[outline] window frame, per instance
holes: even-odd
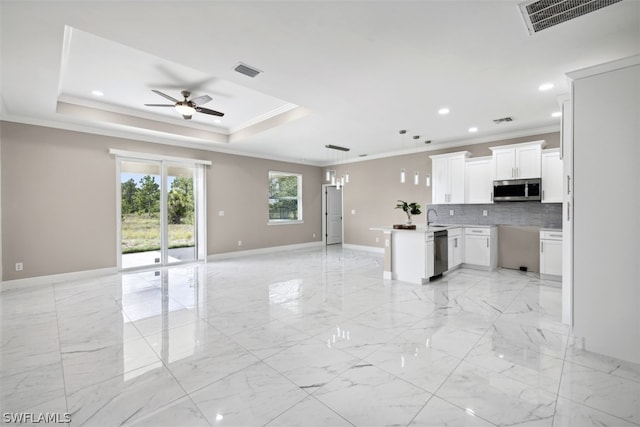
[[[270,186],[271,179],[275,177],[284,177],[295,176],[297,179],[297,219],[270,219],[271,210],[270,207],[271,195],[269,191],[269,187],[267,189],[267,200],[268,218],[267,225],[280,225],[299,224],[303,223],[303,206],[302,202],[303,198],[303,187],[302,189],[303,181],[303,174],[301,173],[280,171],[276,170],[269,170],[268,175],[268,180],[267,185]]]

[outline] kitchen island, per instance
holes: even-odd
[[[459,226],[417,226],[415,230],[395,229],[391,226],[369,228],[373,231],[382,231],[385,235],[385,253],[384,278],[398,280],[416,284],[423,284],[429,282],[434,275],[434,232],[446,230],[452,228],[459,228]]]
[[[415,230],[396,229],[391,226],[371,227],[371,231],[383,232],[385,237],[384,254],[384,278],[403,281],[416,284],[425,284],[441,274],[464,264],[472,268],[489,269],[495,269],[497,252],[495,233],[496,225],[475,226],[463,225],[432,225],[428,226],[417,226]],[[439,231],[448,231],[448,237],[439,239],[435,238]],[[471,242],[469,254],[465,255],[464,244],[465,239]],[[483,259],[485,250],[487,260],[482,259],[477,260],[476,252],[481,249]],[[476,248],[475,242],[479,237],[482,238],[482,248]],[[462,230],[468,228],[469,236]],[[472,234],[480,232],[481,237]]]

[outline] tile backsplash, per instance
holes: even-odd
[[[443,224],[480,225],[502,225],[531,226],[545,228],[562,228],[562,203],[543,203],[535,201],[527,202],[509,202],[489,204],[460,204],[430,205],[426,207],[436,209],[437,217],[431,213],[430,219],[432,223]],[[483,210],[487,210],[487,216],[483,215]],[[452,210],[454,215],[449,215]]]

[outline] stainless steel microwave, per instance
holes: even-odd
[[[494,185],[493,198],[494,202],[507,201],[541,201],[541,178],[533,178],[531,179],[499,180],[494,181]]]

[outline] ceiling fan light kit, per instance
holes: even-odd
[[[195,111],[196,111],[194,108],[187,104],[181,103],[179,103],[174,106],[177,112],[184,116],[192,116]]]

